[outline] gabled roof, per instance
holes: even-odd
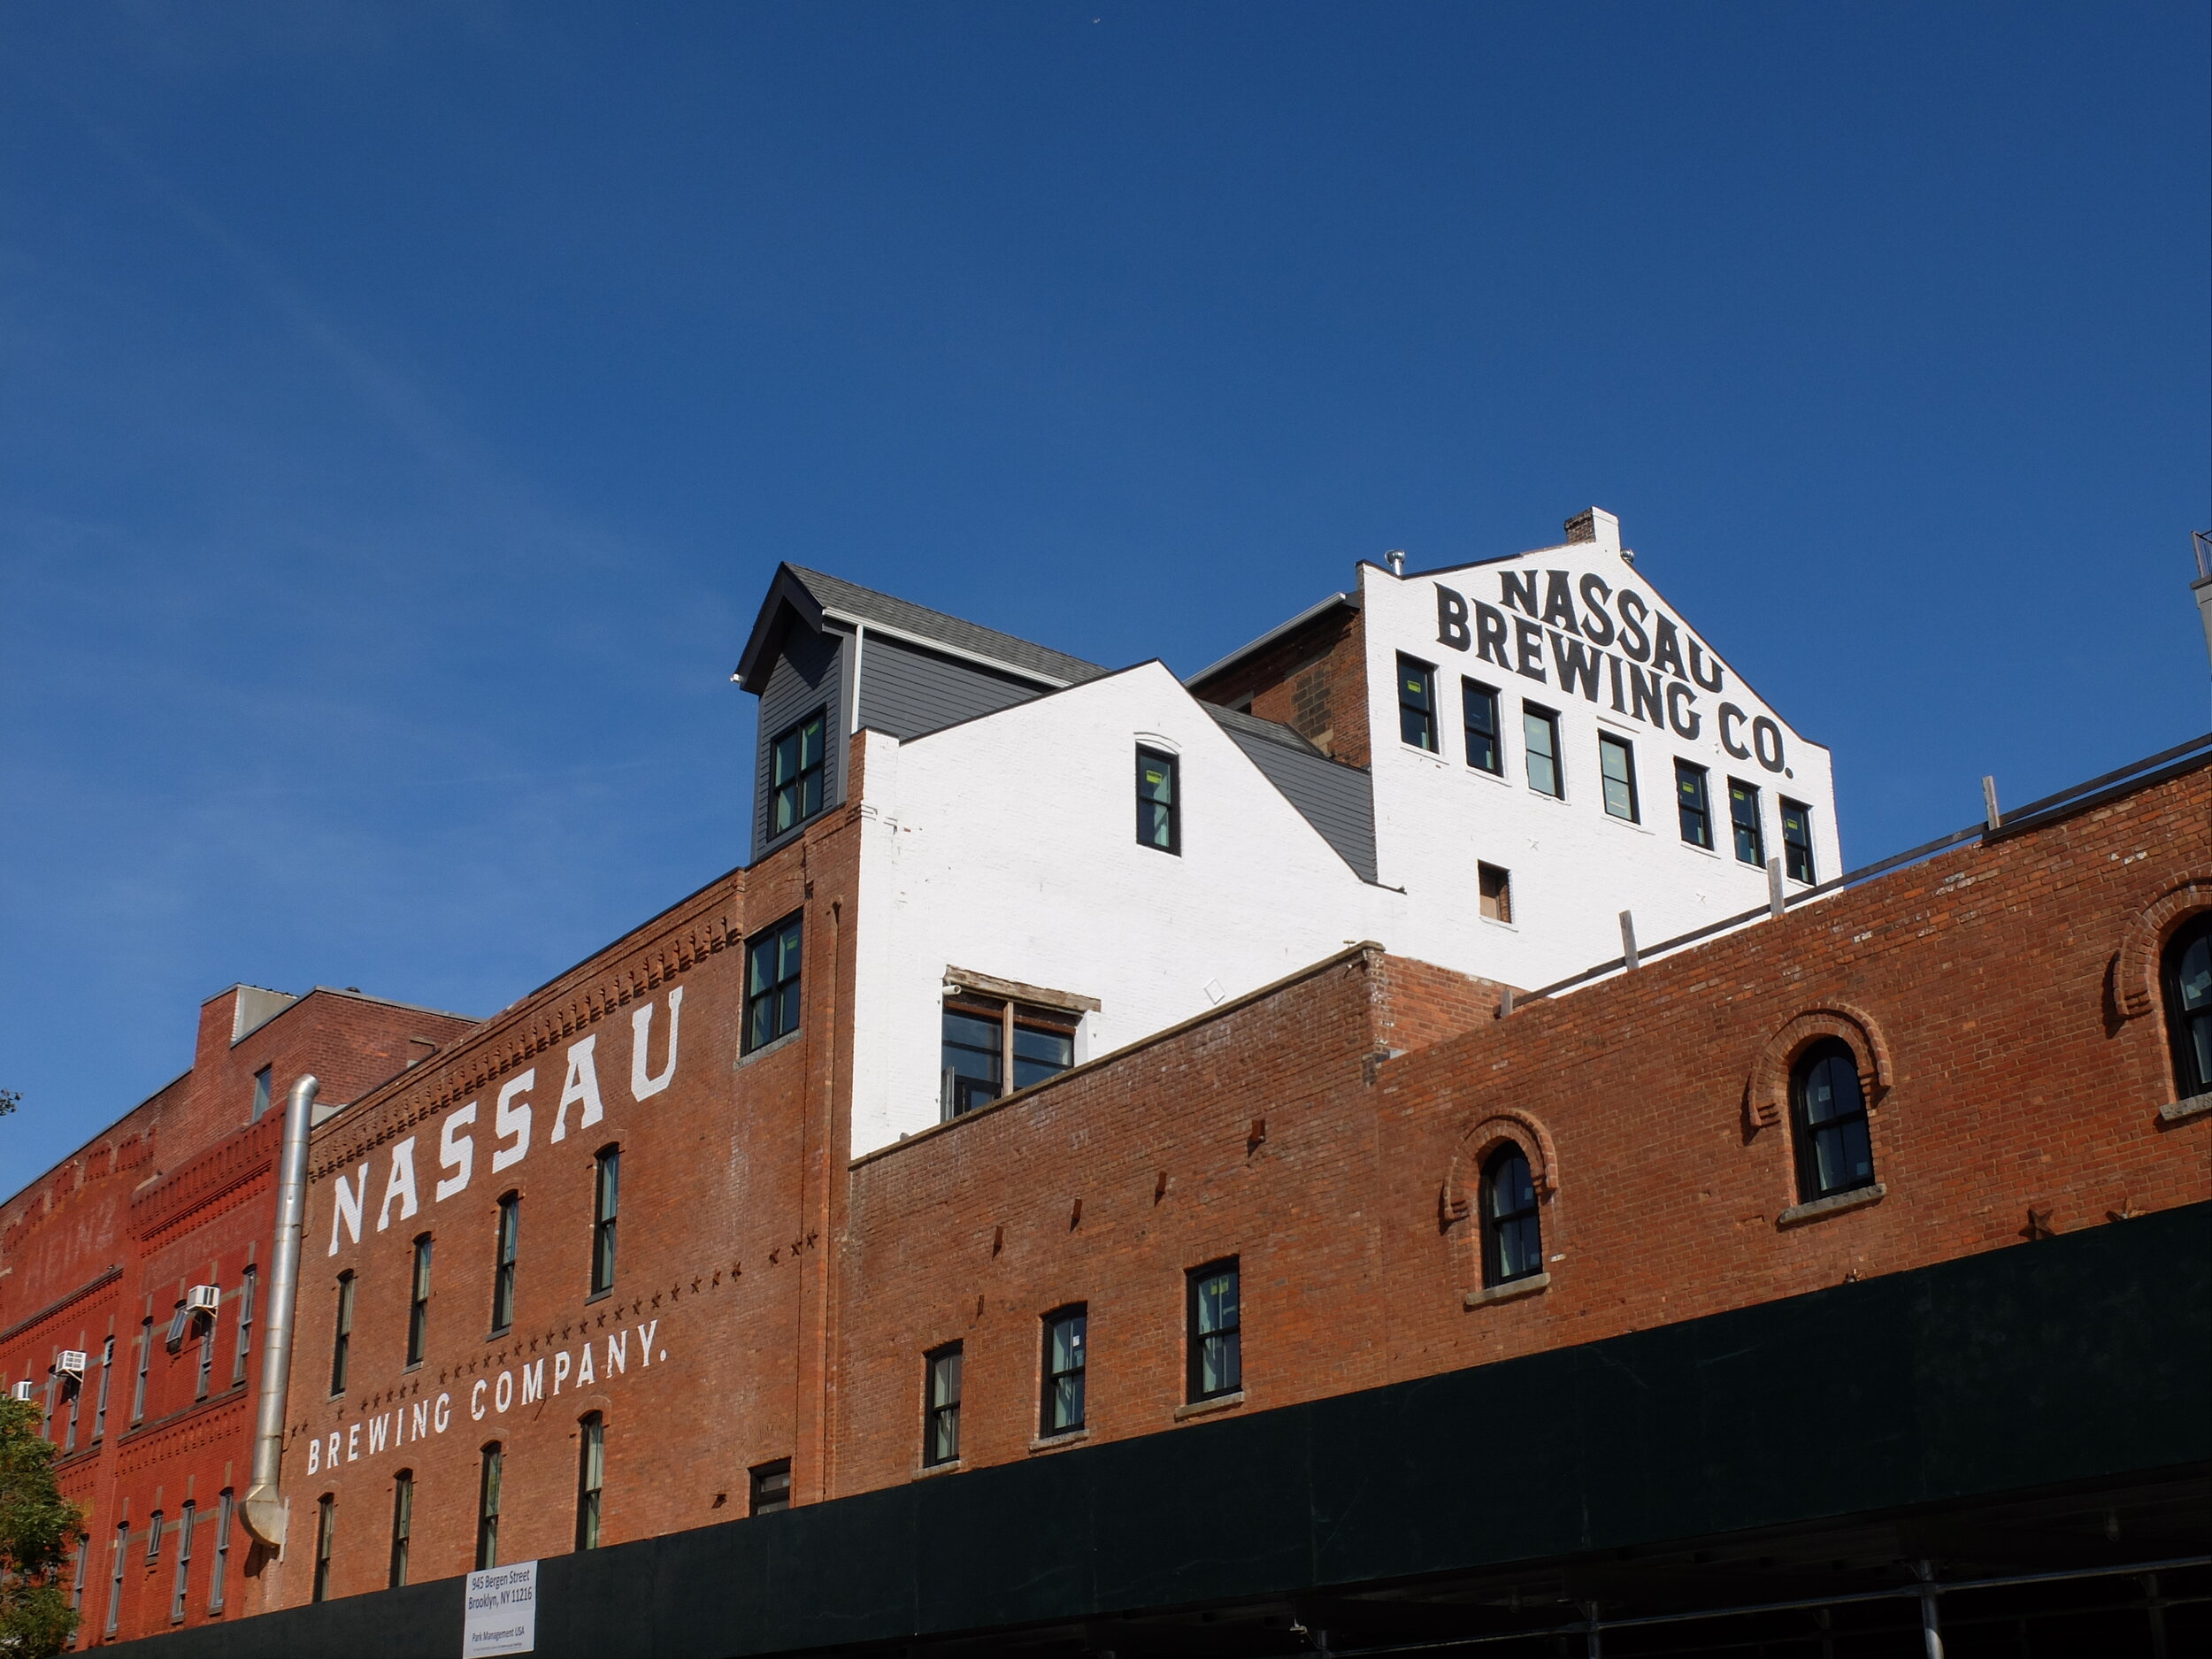
[[[1090,680],[1110,672],[1099,664],[833,577],[786,563],[779,565],[733,678],[756,694],[763,687],[786,609],[818,632],[826,621],[877,627],[889,634],[1055,687]]]
[[[1325,615],[1337,610],[1356,611],[1363,605],[1362,596],[1356,590],[1333,593],[1184,680],[1186,687],[1195,687],[1270,647]]]

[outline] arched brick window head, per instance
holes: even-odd
[[[1792,1069],[1790,1091],[1800,1202],[1808,1203],[1873,1185],[1875,1180],[1866,1105],[1856,1053],[1840,1038],[1824,1038],[1807,1048]]]
[[[1544,1270],[1538,1199],[1527,1156],[1517,1144],[1509,1141],[1497,1147],[1484,1163],[1479,1180],[1484,1287],[1488,1289],[1534,1276]]]
[[[1753,1064],[1747,1081],[1745,1105],[1748,1133],[1779,1125],[1792,1110],[1795,1076],[1804,1057],[1823,1041],[1832,1040],[1852,1054],[1857,1071],[1859,1094],[1864,1107],[1878,1106],[1893,1085],[1894,1068],[1884,1034],[1872,1017],[1861,1009],[1842,1002],[1832,1002],[1801,1011],[1768,1039]]]
[[[2212,1093],[2212,910],[2197,915],[2175,932],[2163,954],[2162,978],[2167,1022],[2179,1097],[2185,1099]]]

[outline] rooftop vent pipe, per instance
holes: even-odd
[[[242,1517],[253,1537],[271,1550],[280,1550],[285,1541],[287,1509],[277,1491],[287,1407],[286,1395],[292,1348],[303,1218],[309,1135],[319,1081],[310,1074],[294,1083],[288,1099],[279,1164],[278,1212],[250,1487],[242,1506]]]
[[[1402,579],[1405,556],[1404,549],[1394,549],[1386,553],[1385,557],[1394,575]]]

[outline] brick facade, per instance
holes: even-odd
[[[1497,989],[1363,945],[1049,1082],[846,1164],[854,809],[826,816],[794,846],[695,896],[319,1133],[286,1479],[297,1519],[326,1490],[342,1516],[333,1594],[382,1587],[393,1474],[418,1480],[415,1577],[450,1576],[470,1566],[481,1446],[496,1438],[507,1456],[503,1560],[572,1548],[579,1415],[607,1420],[606,1541],[649,1536],[744,1514],[749,1467],[788,1456],[799,1503],[920,1479],[925,1352],[957,1340],[965,1362],[960,1468],[1048,1455],[1074,1440],[1040,1441],[1041,1316],[1074,1302],[1089,1310],[1087,1443],[1141,1435],[1594,1340],[2190,1203],[2212,1194],[2212,1118],[2162,1119],[2174,1094],[2162,1021],[2121,1016],[2110,975],[2142,922],[2178,887],[2212,875],[2212,772],[2197,770],[2024,832],[1998,836],[1499,1019]],[[499,1178],[478,1181],[452,1204],[425,1214],[380,1233],[374,1215],[396,1137],[434,1145],[445,1116],[532,1070],[541,1137],[569,1044],[596,1030],[608,1122]],[[1878,1195],[1797,1217],[1788,1123],[1770,1108],[1801,1044],[1824,1034],[1848,1041],[1868,1085]],[[1505,1140],[1525,1148],[1540,1190],[1546,1279],[1482,1297],[1473,1180],[1486,1150]],[[1185,1272],[1230,1256],[1242,1267],[1243,1393],[1194,1412],[1185,1399]],[[760,1056],[738,1056],[741,941],[801,908],[809,952],[802,1033]],[[616,1292],[603,1307],[584,1299],[589,1154],[609,1139],[624,1148],[623,1252]],[[633,1010],[684,987],[683,1064],[665,1094],[633,1102],[624,1090]],[[525,1205],[522,1306],[511,1334],[485,1338],[493,1199],[511,1185]],[[435,1353],[416,1374],[400,1367],[407,1239],[434,1218],[440,1247]],[[358,1271],[355,1386],[326,1398],[332,1275]],[[367,1165],[363,1238],[330,1256],[333,1177]],[[370,1423],[444,1397],[449,1429],[369,1452]],[[570,1380],[557,1395],[526,1379],[565,1354]],[[304,1556],[284,1567],[283,1601],[307,1599]],[[606,1375],[604,1343],[627,1330],[628,1369]],[[601,1373],[589,1391],[573,1382],[588,1340]]]
[[[1333,758],[1349,765],[1365,767],[1371,759],[1363,611],[1354,605],[1332,610],[1255,655],[1190,686],[1193,695],[1218,705],[1238,705],[1245,697],[1254,716],[1291,726]]]
[[[286,1090],[301,1073],[317,1074],[326,1102],[352,1101],[468,1029],[469,1020],[344,992],[317,989],[236,1035],[279,998],[236,987],[202,1006],[193,1068],[0,1207],[0,1377],[31,1380],[50,1412],[61,1492],[88,1511],[90,1544],[84,1555],[83,1641],[113,1632],[125,1639],[256,1610],[261,1603],[242,1528],[221,1548],[222,1494],[242,1494],[248,1481],[260,1344],[240,1344],[241,1290],[252,1269],[260,1292],[250,1340],[266,1327],[266,1267],[274,1221],[273,1173]],[[196,1325],[173,1353],[165,1341],[174,1311],[192,1284],[220,1286],[224,1302],[212,1325]],[[59,1353],[73,1348],[90,1357],[81,1386],[72,1391],[53,1371]],[[180,1612],[176,1594],[180,1522],[190,1504],[193,1552]],[[257,1072],[270,1071],[271,1110],[253,1123]],[[149,1534],[157,1512],[163,1530],[150,1559]],[[211,1607],[219,1562],[223,1572],[221,1607]],[[116,1588],[119,1539],[124,1571]]]

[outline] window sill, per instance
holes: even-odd
[[[2167,1122],[2181,1122],[2212,1113],[2212,1093],[2205,1093],[2180,1100],[2162,1106],[2160,1110],[2161,1120]]]
[[[1245,1402],[1245,1395],[1240,1389],[1235,1392],[1184,1404],[1176,1408],[1173,1413],[1174,1420],[1180,1422],[1240,1407]]]
[[[803,1025],[741,1056],[733,1063],[732,1071],[741,1070],[775,1053],[795,1041],[804,1033]]]
[[[1552,1279],[1548,1271],[1509,1281],[1503,1284],[1465,1293],[1463,1305],[1467,1309],[1516,1300],[1541,1293],[1548,1289]]]
[[[1084,1442],[1088,1437],[1087,1425],[1081,1428],[1033,1439],[1029,1442],[1027,1449],[1032,1454],[1052,1451]]]
[[[964,1470],[964,1462],[956,1457],[938,1463],[919,1465],[915,1468],[911,1478],[918,1479],[960,1472]]]
[[[1518,924],[1484,915],[1479,915],[1477,918],[1479,922],[1490,926],[1515,932],[1519,931]]]
[[[1883,1199],[1886,1192],[1886,1184],[1877,1183],[1789,1207],[1777,1215],[1776,1225],[1778,1228],[1794,1225],[1830,1215],[1871,1206]]]
[[[611,1286],[590,1294],[585,1298],[584,1305],[588,1306],[607,1299],[613,1294],[613,1286]]]

